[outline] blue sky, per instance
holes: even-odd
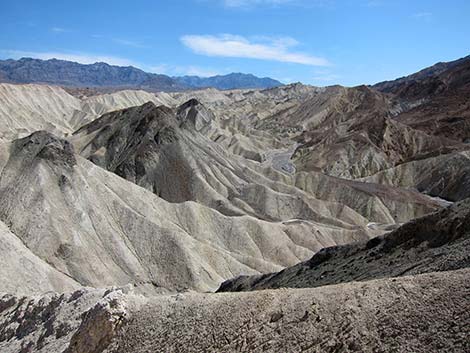
[[[114,1],[96,0],[66,1],[18,0],[0,2],[0,58],[38,57],[44,59],[54,57],[86,63],[102,61],[118,65],[132,65],[148,71],[173,75],[210,75],[243,72],[272,77],[287,83],[299,81],[320,86],[338,84],[350,86],[400,77],[440,61],[450,61],[470,54],[470,0],[437,1],[433,0],[227,0],[152,0]]]

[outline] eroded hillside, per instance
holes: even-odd
[[[467,123],[468,57],[452,63],[440,64],[408,77],[370,87],[317,87],[295,84],[272,88],[220,91],[213,89],[167,93],[127,90],[105,94],[69,94],[62,88],[43,85],[0,84],[0,293],[0,351],[5,352],[71,352],[306,351],[311,352],[468,351],[469,245],[469,155]]]

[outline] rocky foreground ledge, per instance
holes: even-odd
[[[317,288],[269,290],[239,293],[185,293],[147,297],[135,294],[131,287],[118,288],[107,290],[85,289],[67,294],[50,294],[40,297],[17,297],[2,295],[0,301],[0,352],[252,352],[438,352],[468,352],[470,348],[468,339],[470,323],[469,301],[470,293],[470,268],[455,271],[440,272],[363,282],[354,282]]]

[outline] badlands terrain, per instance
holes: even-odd
[[[112,93],[34,83],[0,83],[0,352],[319,352],[470,352],[470,200],[470,102],[470,56],[450,63],[440,63],[408,77],[371,86],[345,87],[315,87],[297,84],[261,89],[218,90],[214,88],[168,92],[121,90]]]

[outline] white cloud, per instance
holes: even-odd
[[[150,47],[139,42],[130,40],[117,38],[113,38],[112,41],[118,44],[138,48],[148,48]]]
[[[111,65],[126,66],[133,66],[138,67],[138,64],[130,60],[123,58],[112,56],[103,55],[99,55],[84,53],[74,53],[52,52],[34,52],[28,51],[6,50],[0,51],[10,58],[17,59],[24,57],[28,57],[46,60],[55,58],[56,59],[71,61],[83,64],[92,64],[98,62],[105,62]]]
[[[430,19],[432,17],[432,13],[428,12],[421,12],[414,14],[412,17],[419,19]]]
[[[328,66],[329,62],[325,58],[318,57],[303,53],[290,51],[291,47],[298,45],[298,43],[295,39],[288,37],[273,38],[265,37],[254,37],[252,41],[244,37],[234,35],[224,34],[219,36],[207,35],[186,35],[180,38],[183,44],[198,54],[209,56],[245,58],[285,62],[316,66]],[[257,39],[264,39],[264,41],[257,41]]]

